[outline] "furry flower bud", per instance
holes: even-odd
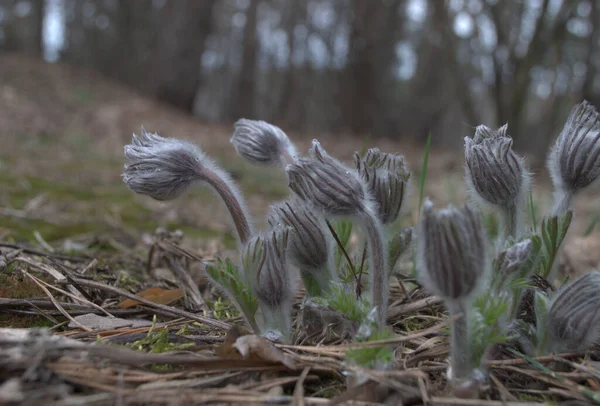
[[[555,196],[556,201],[555,212],[564,212],[570,205],[571,196],[585,188],[598,179],[600,175],[600,116],[594,107],[585,101],[573,108],[564,127],[550,152],[547,163],[555,188],[555,192],[562,196]],[[559,203],[560,199],[564,202]]]
[[[179,196],[193,183],[201,180],[206,166],[212,166],[211,162],[207,160],[203,152],[195,145],[186,141],[169,138],[164,138],[156,134],[149,133],[142,127],[140,136],[133,134],[132,143],[125,146],[124,151],[127,162],[124,168],[123,178],[128,187],[136,193],[146,195],[158,200],[170,200]]]
[[[489,267],[487,258],[488,250],[485,231],[481,223],[479,214],[467,206],[458,209],[451,206],[436,213],[433,204],[429,199],[424,204],[421,220],[419,225],[418,246],[418,259],[422,283],[433,293],[447,300],[452,301],[468,298],[474,293],[480,282],[486,275]]]
[[[366,192],[364,186],[354,172],[345,167],[342,163],[327,154],[317,140],[313,140],[312,147],[309,151],[311,158],[300,158],[294,163],[285,167],[289,180],[289,187],[301,200],[309,202],[315,207],[328,215],[339,216],[353,216],[365,212],[367,205]]]
[[[307,207],[296,200],[292,200],[271,206],[271,212],[269,216],[269,224],[273,227],[282,224],[289,226],[291,230],[290,256],[297,266],[304,268],[318,269],[328,265],[330,255],[331,244],[327,229],[323,218]]]
[[[294,199],[272,206],[269,218],[269,224],[273,227],[283,224],[290,227],[291,236],[290,251],[290,259],[299,269],[307,292],[312,296],[320,295],[324,291],[328,291],[333,277],[330,272],[332,247],[331,240],[323,217],[316,213],[298,200]]]
[[[499,254],[496,261],[496,270],[506,277],[509,277],[521,268],[530,258],[533,251],[533,243],[531,239],[526,239],[510,247]]]
[[[255,235],[248,243],[242,253],[242,264],[259,303],[259,307],[263,315],[265,334],[271,338],[275,337],[288,338],[291,330],[291,309],[294,292],[292,286],[292,278],[287,266],[286,255],[289,239],[289,228],[279,226],[268,232]]]
[[[600,272],[592,271],[577,278],[563,287],[555,294],[550,307],[548,317],[549,342],[551,351],[557,352],[570,351],[577,352],[586,350],[600,339]]]
[[[242,253],[242,264],[247,275],[251,278],[255,293],[261,302],[273,308],[289,297],[290,286],[286,261],[286,252],[288,245],[289,229],[286,227],[278,227],[269,232],[257,234],[249,241]]]
[[[132,143],[125,146],[124,151],[126,159],[123,176],[124,181],[130,189],[136,193],[146,195],[158,200],[170,200],[179,196],[190,186],[195,183],[204,183],[210,186],[222,200],[227,207],[237,231],[240,242],[245,244],[252,232],[252,228],[244,199],[236,186],[228,174],[214,163],[194,144],[186,141],[170,138],[164,138],[158,135],[149,133],[142,127],[141,136],[133,135]]]
[[[476,129],[474,138],[465,137],[466,178],[472,190],[473,194],[491,204],[504,207],[515,203],[524,190],[523,186],[527,178],[527,174],[523,158],[517,155],[512,149],[513,140],[507,134],[507,124],[497,130],[493,130],[481,124]]]
[[[359,154],[355,152],[354,159],[359,175],[365,183],[369,194],[375,199],[377,206],[377,214],[383,225],[392,223],[397,219],[400,213],[407,196],[410,177],[410,173],[407,171],[403,157],[399,155],[384,153],[375,148],[369,149],[365,157],[361,158]]]
[[[296,149],[287,136],[280,128],[263,121],[259,121],[244,119],[240,119],[234,125],[234,132],[231,141],[237,153],[242,157],[250,161],[265,164],[279,164],[283,161],[289,164],[294,162],[296,154]]]

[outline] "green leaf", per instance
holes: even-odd
[[[389,365],[394,360],[394,351],[392,347],[386,344],[385,346],[353,348],[346,351],[346,362],[366,368],[376,368]],[[382,328],[374,331],[366,341],[367,342],[372,342],[392,338],[393,334],[391,330],[387,328]]]
[[[535,339],[536,351],[538,355],[545,355],[548,350],[548,322],[549,304],[550,300],[548,295],[541,291],[536,291],[534,294],[534,309],[536,321],[535,332]]]
[[[328,305],[332,310],[342,313],[350,320],[360,322],[366,318],[369,308],[369,304],[366,298],[357,299],[354,292],[339,285],[334,285],[330,294],[327,295],[326,298]]]
[[[336,240],[335,259],[336,269],[338,269],[343,260],[344,256],[343,250],[347,249],[353,227],[353,223],[348,220],[340,220],[333,222],[332,227],[334,236]]]
[[[546,278],[550,275],[561,245],[567,233],[573,217],[573,211],[569,211],[562,216],[552,216],[545,219],[542,223],[542,228],[541,226],[543,247],[542,252],[541,265],[537,273]]]
[[[530,188],[529,195],[529,206],[531,215],[531,219],[533,226],[534,233],[538,234],[537,233],[537,227],[536,212],[534,203],[533,199],[533,195],[532,188]]]
[[[488,291],[481,294],[475,299],[470,317],[470,337],[472,364],[475,368],[479,367],[488,346],[507,342],[510,338],[507,333],[503,328],[507,323],[502,319],[506,317],[509,306],[509,295],[504,295],[490,296]]]
[[[255,316],[258,308],[258,300],[253,294],[250,287],[246,285],[243,279],[239,274],[237,267],[228,259],[223,260],[219,258],[213,265],[206,265],[206,272],[212,281],[234,302],[241,312],[246,318],[251,327],[258,332]]]

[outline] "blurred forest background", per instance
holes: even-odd
[[[462,137],[471,134],[475,125],[482,123],[496,127],[508,121],[510,132],[520,150],[544,155],[548,144],[558,133],[571,106],[584,98],[600,106],[600,0],[162,0],[0,0],[0,50],[23,52],[50,62],[60,61],[93,69],[146,95],[168,103],[207,121],[229,123],[241,117],[269,120],[288,130],[333,132],[346,131],[376,137],[424,139],[430,131],[438,144],[462,146]]]

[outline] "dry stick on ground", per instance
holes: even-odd
[[[212,371],[221,370],[243,370],[263,371],[268,370],[275,371],[279,370],[286,371],[291,370],[281,363],[250,359],[227,359],[202,356],[192,352],[174,354],[168,353],[146,353],[120,346],[97,344],[86,344],[70,338],[35,332],[29,329],[20,329],[0,328],[0,351],[8,346],[12,355],[14,348],[29,348],[34,345],[44,349],[42,356],[54,359],[56,352],[63,356],[71,355],[68,353],[75,350],[76,354],[83,352],[89,356],[99,357],[123,365],[128,365],[134,367],[139,367],[152,364],[165,364],[197,367]],[[27,357],[18,357],[20,362],[28,363],[27,358],[37,357],[37,354],[28,353]]]
[[[148,306],[176,316],[183,317],[200,322],[213,327],[225,330],[230,330],[231,324],[198,315],[172,307],[155,303],[130,293],[118,288],[101,283],[81,278],[73,278],[74,281],[80,285],[98,289],[105,291],[111,292],[118,295],[123,296]]]
[[[412,313],[422,309],[443,303],[443,299],[436,297],[428,297],[409,303],[400,305],[388,309],[387,316],[388,321],[394,321],[398,317],[402,315]]]

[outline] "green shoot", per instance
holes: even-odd
[[[206,266],[206,271],[208,275],[217,286],[221,287],[245,317],[251,327],[258,333],[259,330],[255,317],[258,307],[258,302],[256,298],[252,293],[250,288],[243,283],[236,266],[228,259],[224,260],[218,259],[215,264]]]

